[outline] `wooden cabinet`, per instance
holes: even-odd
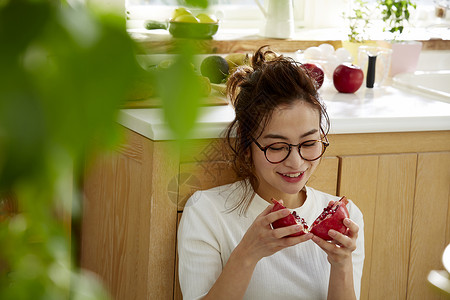
[[[124,128],[128,140],[113,153],[99,157],[95,165],[87,170],[86,177],[81,246],[81,265],[97,273],[104,280],[115,299],[182,299],[176,269],[176,228],[186,200],[194,191],[236,181],[236,177],[229,164],[226,150],[219,139],[197,140],[184,143],[180,149],[171,141],[152,141]],[[441,269],[440,257],[444,248],[450,241],[450,131],[434,132],[387,133],[330,135],[331,146],[308,185],[332,194],[349,196],[364,213],[366,258],[363,276],[361,299],[441,299],[426,284],[426,275],[432,269]]]

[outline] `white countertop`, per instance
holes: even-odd
[[[331,81],[327,80],[319,91],[322,98],[325,102],[331,123],[330,134],[389,132],[422,131],[450,130],[450,99],[446,101],[433,96],[423,95],[401,88],[397,88],[390,85],[368,89],[363,85],[355,94],[341,94],[336,91]],[[165,124],[162,109],[157,108],[153,109],[121,109],[118,122],[122,125],[152,140],[171,140],[175,138]],[[194,139],[205,138],[216,138],[220,137],[225,128],[234,117],[234,110],[230,105],[201,107],[197,125],[190,138]]]

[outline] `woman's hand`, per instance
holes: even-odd
[[[316,236],[312,238],[315,243],[326,252],[328,256],[328,260],[331,265],[339,267],[349,263],[351,264],[351,256],[353,251],[356,250],[356,240],[358,235],[359,227],[355,222],[348,218],[343,221],[347,229],[347,233],[343,234],[332,229],[329,231],[328,235],[334,239],[330,243]]]
[[[345,218],[343,222],[347,229],[346,235],[331,229],[327,234],[334,239],[329,242],[315,236],[312,239],[317,245],[327,253],[329,262],[331,266],[328,294],[327,300],[339,300],[343,299],[347,300],[352,299],[356,299],[354,288],[353,275],[352,252],[356,250],[356,242],[359,230],[359,226],[349,218]]]
[[[274,229],[271,228],[271,223],[290,214],[289,209],[284,209],[273,212],[270,212],[274,205],[272,204],[267,207],[254,221],[245,234],[237,247],[239,252],[242,254],[247,254],[251,261],[255,263],[264,257],[269,256],[283,249],[311,239],[314,236],[310,233],[295,237],[286,237],[292,234],[301,231],[304,227],[301,225],[295,225]]]
[[[286,237],[303,229],[301,225],[295,225],[274,229],[272,229],[270,224],[279,219],[288,215],[291,212],[287,209],[270,212],[274,205],[272,204],[267,207],[262,213],[257,216],[244,235],[241,241],[232,252],[221,274],[209,292],[203,299],[241,299],[244,295],[253,274],[254,269],[259,260],[264,257],[269,256],[284,248],[292,246],[310,239],[314,236],[310,233],[304,235],[293,237]]]

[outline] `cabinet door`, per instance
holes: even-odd
[[[361,287],[361,299],[369,299],[368,295],[370,284],[370,272],[372,253],[372,246],[376,199],[377,191],[378,163],[379,156],[352,156],[350,157],[341,157],[341,163],[339,189],[339,195],[345,195],[355,203],[363,213],[364,221],[365,251],[365,262],[363,272]]]
[[[133,132],[127,132],[127,142],[109,155],[104,154],[86,171],[83,206],[83,217],[81,237],[81,267],[91,270],[101,277],[113,299],[169,299],[173,297],[176,229],[176,203],[170,197],[171,182],[175,182],[177,177],[179,162],[172,153],[173,145],[168,142],[155,143]]]
[[[445,247],[449,242],[450,226],[450,221],[448,213],[449,209],[450,191],[450,152],[445,152],[441,153],[429,153],[419,154],[418,159],[417,173],[412,230],[411,248],[408,283],[408,299],[443,299],[433,290],[429,288],[427,281],[427,275],[432,270],[438,270],[442,269],[441,257]]]
[[[339,163],[339,159],[336,157],[324,157],[321,161],[319,165],[308,181],[307,185],[316,189],[333,195],[337,195],[337,186]]]
[[[180,170],[178,184],[179,182],[178,191],[178,210],[181,211],[189,198],[195,191],[209,189],[214,187],[231,183],[237,181],[237,176],[229,163],[225,161],[202,161],[198,162],[180,163]]]
[[[417,154],[397,154],[395,155],[367,156],[358,156],[342,157],[339,189],[339,193],[352,199],[363,212],[365,220],[365,247],[367,256],[365,261],[362,286],[361,299],[406,299],[408,276],[409,255],[411,240],[411,230],[414,194]]]

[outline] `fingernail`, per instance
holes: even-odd
[[[334,230],[329,230],[328,235],[332,237],[336,236],[337,232]]]
[[[345,226],[346,224],[347,226],[351,224],[351,223],[350,219],[346,218],[345,218],[343,222]]]

